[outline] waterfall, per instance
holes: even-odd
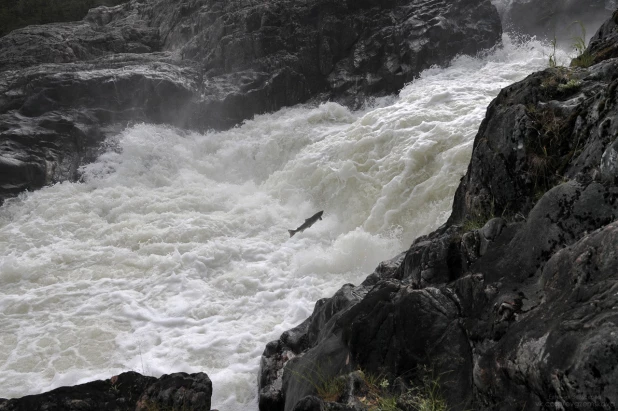
[[[0,397],[15,397],[100,378],[131,370],[155,376],[176,371],[206,372],[214,382],[213,407],[225,410],[257,409],[256,378],[260,356],[266,343],[307,318],[317,300],[332,295],[344,282],[360,283],[380,262],[406,249],[413,239],[440,226],[449,216],[454,192],[468,165],[474,137],[488,105],[502,88],[547,65],[551,48],[535,40],[519,43],[505,34],[502,46],[479,57],[459,57],[449,67],[429,69],[395,96],[369,101],[363,110],[353,111],[332,102],[314,106],[296,106],[255,118],[229,131],[200,134],[159,125],[141,124],[131,126],[108,142],[109,151],[83,170],[83,182],[62,183],[9,200],[0,209],[0,347]],[[291,239],[287,233],[319,210],[324,210],[323,220]]]

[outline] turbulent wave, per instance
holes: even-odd
[[[489,103],[503,87],[546,65],[550,49],[535,41],[516,44],[505,35],[502,46],[482,57],[459,57],[450,67],[429,69],[397,96],[377,102],[370,108],[355,113],[335,103],[288,108],[272,114],[259,116],[230,131],[202,134],[147,124],[131,126],[110,142],[110,151],[83,169],[83,182],[58,184],[7,202],[0,212],[0,397],[14,397],[110,376],[129,369],[155,376],[176,371],[207,372],[214,382],[213,407],[229,410],[257,409],[256,375],[263,346],[309,316],[316,300],[331,295],[345,282],[359,283],[382,261],[405,249],[414,238],[436,228],[448,218],[454,192],[470,158],[472,141]],[[290,239],[287,232],[318,211],[324,209],[324,220]]]

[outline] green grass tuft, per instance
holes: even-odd
[[[557,85],[557,90],[561,92],[568,92],[570,91],[579,89],[582,83],[580,80],[572,79],[571,79],[567,81],[567,83]]]
[[[317,396],[327,402],[335,402],[339,400],[345,389],[345,379],[342,377],[335,377],[319,382],[316,386]]]
[[[581,31],[581,35],[574,36],[572,45],[577,54],[575,58],[572,60],[570,65],[573,67],[577,67],[586,68],[591,66],[594,62],[594,56],[590,54],[587,50],[585,41],[586,37],[586,30],[584,25],[581,21],[577,21],[573,24],[579,24]]]
[[[303,372],[292,371],[293,375],[298,379],[306,382],[313,387],[317,396],[327,402],[335,402],[339,400],[345,389],[346,385],[346,381],[344,376],[331,376],[326,373],[320,364],[316,364],[311,367],[304,367]]]
[[[552,52],[549,56],[548,65],[551,69],[557,67],[556,52],[557,44],[557,40],[555,34],[554,36],[550,43],[551,43],[552,47]]]
[[[421,383],[408,391],[401,400],[403,406],[406,410],[423,411],[449,411],[448,405],[442,391],[440,375],[435,375],[434,370],[427,367],[423,367],[420,369],[423,376]]]

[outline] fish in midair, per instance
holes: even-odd
[[[306,219],[304,223],[296,229],[294,230],[288,230],[290,237],[291,237],[298,232],[301,232],[310,227],[318,220],[322,220],[322,217],[323,211],[319,211],[311,217]]]

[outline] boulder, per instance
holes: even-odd
[[[260,384],[260,410],[291,410],[307,402],[307,397],[317,395],[322,386],[338,376],[348,374],[359,368],[369,375],[381,375],[392,380],[405,373],[409,379],[421,379],[420,370],[423,366],[432,366],[435,373],[446,376],[442,380],[452,404],[461,403],[452,409],[465,409],[470,402],[472,356],[466,335],[458,320],[459,311],[450,291],[433,288],[417,289],[384,279],[373,287],[345,285],[331,300],[319,302],[312,316],[297,328],[283,334],[279,340],[270,344],[262,357]]]

